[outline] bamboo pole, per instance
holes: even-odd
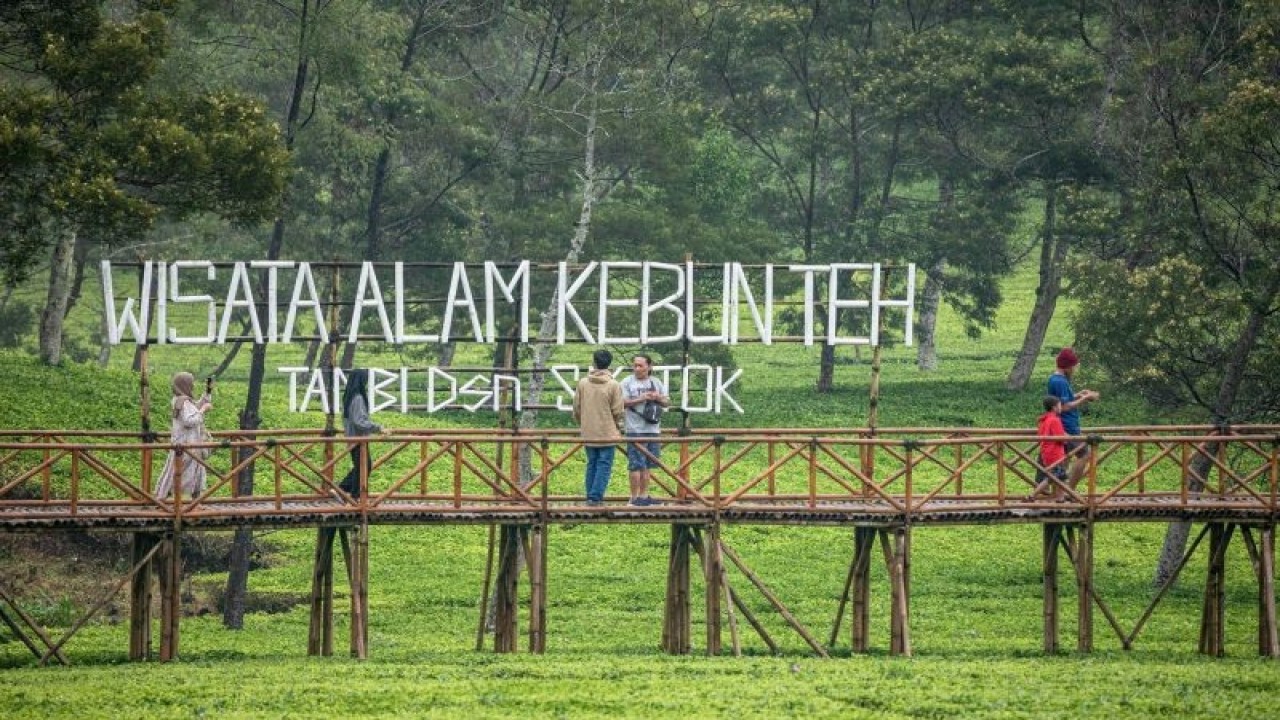
[[[893,638],[891,642],[891,654],[910,656],[912,653],[911,646],[909,616],[909,595],[910,591],[908,558],[910,545],[909,526],[894,527],[894,541],[893,562],[891,568],[891,603]]]
[[[546,577],[548,553],[548,539],[547,526],[543,524],[534,528],[534,547],[530,559],[531,604],[530,613],[530,652],[536,654],[544,654],[546,647]],[[536,559],[536,570],[534,566]]]
[[[1061,527],[1055,524],[1047,523],[1042,526],[1043,605],[1043,649],[1046,654],[1058,653],[1059,606],[1058,583],[1058,546],[1061,535]]]
[[[369,527],[366,520],[355,527],[355,538],[353,544],[354,565],[352,575],[357,580],[352,589],[352,621],[351,625],[352,641],[352,656],[361,659],[368,659],[368,611]],[[368,500],[367,492],[361,495],[362,503]]]
[[[855,528],[854,552],[850,560],[849,567],[839,600],[827,646],[833,649],[836,645],[845,610],[850,600],[854,578],[856,562],[857,544],[856,537],[857,529]]]
[[[723,552],[780,614],[788,624],[800,635],[816,654],[825,658],[829,657],[826,649],[815,640],[811,634],[794,616],[789,610],[777,597],[741,559],[731,547],[722,542],[721,547]]]
[[[718,522],[708,525],[703,537],[705,552],[703,565],[705,582],[706,654],[713,657],[720,654],[722,642],[721,631],[721,594],[724,571],[719,526]]]
[[[330,656],[332,651],[332,602],[333,548],[336,530],[330,527],[317,528],[316,546],[314,551],[308,645],[308,656]]]
[[[39,658],[39,665],[45,665],[50,658],[58,654],[63,645],[105,606],[126,584],[130,582],[143,567],[147,566],[159,548],[153,547],[150,551],[141,557],[120,580],[81,617],[75,622],[57,642],[49,646],[48,650]],[[63,664],[67,664],[65,658],[59,657]]]
[[[689,553],[691,545],[689,541],[690,528],[686,525],[672,524],[669,551],[666,598],[664,608],[664,619],[662,639],[662,646],[665,653],[676,655],[688,654],[691,649],[691,626],[689,585],[690,563]]]
[[[494,524],[488,524],[488,538],[485,568],[479,613],[479,620],[476,633],[475,651],[483,651],[484,643],[484,637],[489,621],[489,602],[491,598],[495,553],[495,528]]]
[[[1260,642],[1259,651],[1261,655],[1271,658],[1280,658],[1280,637],[1278,637],[1277,623],[1275,576],[1275,524],[1261,528],[1260,545],[1259,579],[1260,591],[1260,605],[1259,610]]]
[[[321,613],[322,617],[320,654],[325,657],[331,657],[333,653],[334,627],[334,560],[333,549],[337,531],[330,527],[325,556],[326,573],[323,578],[322,593],[322,606]]]
[[[499,538],[498,570],[494,598],[495,610],[494,651],[500,653],[511,653],[517,651],[518,625],[518,615],[517,602],[521,527],[505,524],[500,527]]]
[[[1077,582],[1077,608],[1078,612],[1077,639],[1077,651],[1083,653],[1090,653],[1093,648],[1093,598],[1094,575],[1093,526],[1090,522],[1079,525],[1076,535],[1075,565]]]
[[[0,621],[9,628],[12,634],[22,642],[38,660],[42,655],[41,651],[24,631],[21,626],[6,613],[2,607],[0,607]],[[65,663],[65,658],[60,658]]]
[[[130,639],[129,660],[144,660],[150,655],[151,639],[151,611],[152,564],[149,560],[150,552],[158,543],[157,537],[152,533],[134,532],[132,536],[131,558],[133,565],[138,565],[145,558],[149,559],[133,576],[130,598]]]
[[[1126,636],[1114,614],[1098,592],[1095,583],[1090,586],[1090,595],[1091,599],[1101,611],[1126,650],[1131,649]],[[1070,545],[1063,541],[1062,546],[1074,569],[1076,562],[1076,558]]]
[[[739,593],[728,585],[728,594],[733,604],[766,644],[772,654],[776,655],[780,653],[780,648],[765,628],[742,599]],[[727,565],[726,567],[726,578],[727,576]]]
[[[180,532],[174,531],[165,538],[160,545],[163,549],[160,577],[161,615],[161,634],[160,657],[161,662],[167,662],[176,658],[178,653],[180,629],[180,589],[181,573]],[[181,488],[180,474],[175,473],[175,488]],[[180,490],[175,505],[181,503]]]
[[[872,354],[871,375],[869,389],[868,426],[874,434],[878,426],[878,412],[880,397],[880,385],[882,361],[882,346],[878,343],[873,349]]]
[[[1123,643],[1125,648],[1130,648],[1143,627],[1167,592],[1171,588],[1209,530],[1208,526],[1205,526],[1191,544],[1169,577],[1159,589],[1156,595],[1148,605],[1130,633]]]
[[[869,650],[870,628],[870,576],[871,558],[874,548],[876,532],[874,528],[861,527],[855,529],[854,583],[853,590],[853,615],[851,623],[851,650],[856,653],[864,653]]]
[[[54,642],[34,620],[31,616],[26,613],[8,593],[0,585],[0,600],[11,607],[14,612],[30,631],[35,633],[47,648],[54,648]],[[14,631],[32,651],[37,658],[42,658],[42,652],[34,645],[29,636],[18,628],[13,620],[7,618],[6,623],[12,623],[10,626]],[[71,664],[60,649],[55,649],[52,655],[64,665]]]
[[[1225,555],[1234,526],[1226,523],[1210,523],[1210,546],[1202,613],[1199,649],[1201,653],[1216,657],[1224,656],[1225,649]]]
[[[738,610],[767,645],[772,653],[776,655],[780,653],[778,645],[742,599],[739,593],[733,589],[728,577],[727,565],[723,561],[723,545],[721,551],[721,560],[722,576],[725,595],[730,601],[730,605]],[[703,551],[700,545],[694,543],[693,548],[704,562]]]
[[[721,557],[719,563],[719,583],[723,598],[730,599],[725,606],[727,619],[730,632],[732,650],[734,657],[741,657],[742,653],[738,623],[735,611],[732,593],[726,568]]]

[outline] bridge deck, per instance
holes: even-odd
[[[971,524],[1010,524],[1055,522],[1194,521],[1277,522],[1276,513],[1269,508],[1244,506],[1229,498],[1201,498],[1184,505],[1177,496],[1115,498],[1102,508],[1073,502],[1008,502],[1002,505],[971,499],[930,500],[906,513],[886,502],[824,501],[816,503],[778,500],[741,501],[722,509],[675,501],[652,507],[631,507],[620,501],[593,507],[574,501],[549,502],[545,509],[498,502],[459,508],[448,502],[386,500],[371,509],[337,499],[242,500],[208,501],[178,518],[172,511],[121,503],[80,504],[73,509],[69,503],[0,504],[0,529],[15,531],[82,530],[166,530],[178,523],[187,530],[217,530],[237,527],[276,528],[345,525],[443,524],[447,525],[568,523],[583,524],[636,523],[726,523],[798,525],[887,526],[909,523],[917,526]]]

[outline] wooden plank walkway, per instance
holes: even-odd
[[[651,507],[629,507],[623,499],[592,507],[576,501],[552,501],[544,509],[498,502],[470,504],[462,509],[443,501],[386,500],[371,508],[362,508],[358,501],[332,499],[288,499],[281,501],[248,499],[208,500],[179,515],[161,506],[102,502],[71,507],[68,502],[0,503],[0,531],[27,532],[70,530],[159,531],[172,529],[177,521],[187,530],[221,530],[239,527],[270,528],[338,526],[365,523],[372,525],[417,524],[468,525],[561,523],[720,523],[887,527],[908,522],[918,526],[941,525],[1112,522],[1228,521],[1251,523],[1277,522],[1276,513],[1271,508],[1242,505],[1237,498],[1200,497],[1185,506],[1177,496],[1117,497],[1101,508],[1073,502],[1011,501],[1002,505],[972,500],[931,500],[906,513],[885,502],[823,501],[814,505],[795,501],[741,501],[721,510],[675,500]]]

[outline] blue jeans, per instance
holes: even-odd
[[[602,501],[609,483],[615,454],[614,445],[597,447],[589,446],[585,448],[587,460],[585,475],[585,488],[588,501]]]

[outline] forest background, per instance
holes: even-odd
[[[272,2],[20,2],[0,7],[0,342],[21,350],[6,356],[5,369],[45,387],[57,378],[129,380],[129,360],[102,341],[103,309],[93,290],[97,259],[598,260],[915,263],[923,270],[916,349],[897,352],[900,394],[914,409],[884,420],[924,418],[923,424],[1027,424],[1047,352],[1074,342],[1123,419],[1231,423],[1275,420],[1279,406],[1280,314],[1280,191],[1280,9],[1270,2],[362,2],[355,0]],[[812,418],[848,425],[816,408],[842,397],[857,418],[857,396],[836,374],[863,361],[851,351],[703,348],[699,359],[727,364],[779,363],[796,381],[779,390]],[[233,387],[217,422],[255,428],[270,417],[267,348],[231,346],[208,357],[160,357],[155,371],[226,365]],[[16,400],[4,403],[5,427],[34,427],[69,416]],[[394,348],[411,362],[449,364],[459,347]],[[383,350],[346,344],[339,364],[367,364]],[[482,660],[445,654],[441,662],[465,676]],[[905,678],[927,669],[891,663],[867,671]],[[1148,566],[1186,540],[1160,530],[1165,550],[1146,553]],[[726,422],[781,424],[793,416],[764,414]],[[689,667],[649,659],[653,679]],[[131,411],[98,414],[105,427],[137,418]],[[523,348],[532,365],[549,360],[551,347]],[[556,675],[550,665],[517,664],[512,672]],[[1057,312],[1063,292],[1076,304],[1070,324]],[[81,374],[79,363],[96,363],[124,374]],[[298,347],[294,359],[320,363],[320,349]],[[243,627],[231,602],[222,622]],[[1225,664],[1219,671],[1253,676],[1254,670]],[[960,358],[983,347],[976,366]],[[246,564],[250,537],[237,538]],[[1036,675],[1027,660],[1013,674]],[[744,671],[715,664],[712,674]]]

